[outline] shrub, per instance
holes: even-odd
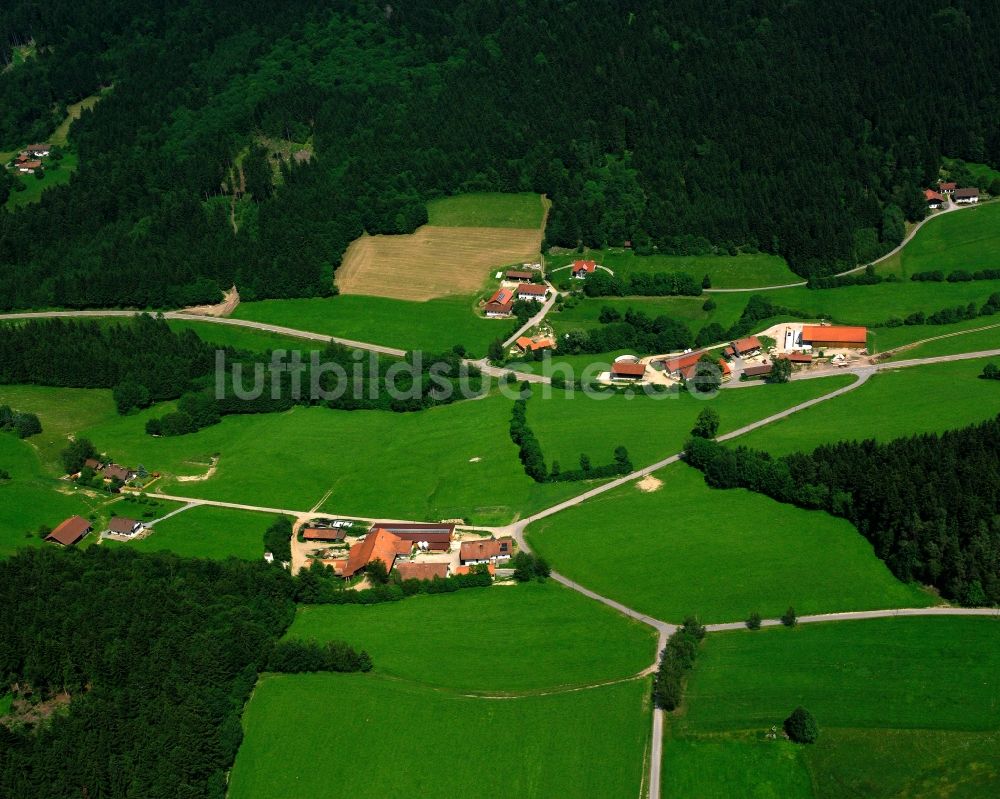
[[[793,627],[797,625],[797,616],[794,607],[790,606],[781,617],[781,623],[787,627]]]
[[[784,729],[790,740],[797,743],[811,744],[817,740],[819,733],[818,725],[810,712],[799,705],[784,722]]]
[[[760,630],[762,619],[760,614],[756,611],[751,613],[746,622],[747,628],[751,630]]]

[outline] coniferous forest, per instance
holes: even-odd
[[[348,243],[362,232],[409,232],[426,220],[426,199],[468,190],[542,191],[554,199],[545,241],[558,245],[632,243],[636,250],[687,253],[749,249],[780,253],[801,275],[818,277],[883,253],[902,237],[904,220],[924,215],[921,188],[935,176],[942,154],[1000,165],[1000,103],[993,78],[1000,59],[1000,6],[968,0],[916,0],[906,3],[745,0],[708,4],[692,0],[626,5],[610,0],[502,2],[495,0],[400,0],[389,5],[285,0],[274,5],[216,0],[38,2],[11,0],[0,9],[0,63],[11,61],[13,45],[33,40],[36,54],[0,75],[0,150],[46,137],[66,105],[105,88],[103,99],[72,126],[72,143],[81,163],[70,185],[49,190],[39,205],[0,213],[0,306],[172,306],[215,299],[235,282],[245,299],[323,295],[332,291],[332,275]]]
[[[851,521],[872,544],[876,553],[900,579],[934,586],[946,597],[970,605],[994,605],[1000,601],[1000,418],[939,435],[928,434],[879,443],[872,440],[842,442],[779,458],[745,447],[727,448],[710,439],[694,438],[687,444],[685,460],[704,472],[707,484],[721,488],[743,487],[804,508],[821,509]]]

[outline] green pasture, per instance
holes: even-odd
[[[810,451],[818,445],[844,440],[875,438],[882,441],[918,434],[955,429],[990,418],[1000,412],[1000,382],[978,379],[983,367],[990,359],[974,359],[883,371],[871,377],[866,384],[851,392],[750,433],[739,440],[740,444],[779,455],[800,451]],[[903,360],[911,355],[907,352],[900,355]]]
[[[541,227],[544,216],[544,200],[540,195],[531,193],[470,193],[436,199],[427,203],[428,225],[454,227],[487,227],[536,229]]]
[[[504,339],[515,330],[515,321],[499,319],[486,319],[475,314],[473,297],[449,297],[417,302],[361,295],[340,295],[336,297],[286,300],[269,300],[241,303],[234,313],[236,317],[406,350],[420,349],[437,353],[448,351],[460,343],[475,357],[483,357],[490,342],[497,338]]]
[[[931,346],[927,351],[928,357],[935,348],[941,350],[932,354],[951,354],[959,352],[974,351],[989,348],[975,345],[968,342],[987,340],[990,335],[987,330],[982,333],[969,331],[977,331],[981,328],[995,326],[993,334],[999,338],[995,330],[1000,327],[1000,316],[981,316],[946,325],[907,325],[889,328],[880,328],[870,331],[870,341],[874,341],[874,352],[882,352],[913,343],[957,333],[963,334],[949,338],[949,343]],[[919,350],[916,348],[900,353],[898,358],[923,357],[924,345],[920,345]]]
[[[169,327],[175,331],[193,330],[201,339],[218,347],[228,347],[253,352],[260,352],[277,349],[309,351],[315,349],[322,349],[322,342],[231,325],[191,320],[168,320]]]
[[[653,629],[552,581],[466,590],[448,594],[420,595],[399,602],[374,605],[328,605],[300,606],[288,636],[297,638],[346,641],[372,655],[377,673],[418,683],[486,694],[507,694],[590,684],[633,676],[655,661],[656,638]]]
[[[244,714],[244,738],[231,774],[228,795],[233,799],[269,799],[283,795],[303,799],[326,799],[332,795],[361,799],[404,796],[459,796],[471,799],[493,799],[497,796],[631,799],[640,794],[650,727],[648,679],[603,688],[505,700],[478,699],[364,674],[263,675]],[[496,657],[516,659],[521,653],[500,651]],[[485,685],[491,678],[488,670],[482,676]],[[483,756],[492,762],[478,763]]]
[[[44,176],[40,179],[34,174],[12,173],[15,181],[26,187],[23,191],[11,191],[5,207],[9,210],[39,201],[43,192],[52,187],[68,183],[78,164],[78,156],[71,151],[65,151],[60,161],[54,161],[50,158],[43,159]]]
[[[583,253],[562,254],[546,256],[547,269],[551,271],[579,259],[593,260],[611,270],[619,277],[631,274],[662,272],[685,272],[699,281],[707,274],[710,278],[713,288],[755,288],[799,282],[804,279],[790,270],[785,260],[780,256],[761,253],[754,254],[687,256],[661,255],[636,255],[633,251],[620,249],[594,250],[588,249]],[[569,274],[569,269],[555,272],[554,278],[559,282]]]
[[[706,622],[739,621],[754,611],[775,618],[792,604],[802,613],[929,605],[932,598],[896,580],[851,523],[817,511],[805,511],[741,489],[721,490],[706,487],[701,473],[679,462],[654,474],[664,485],[646,494],[633,482],[530,525],[527,541],[560,572],[592,589],[652,616],[676,622],[693,613]]]

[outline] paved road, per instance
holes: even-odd
[[[977,207],[977,205],[957,205],[951,201],[948,207],[930,216],[926,217],[915,225],[904,238],[899,245],[884,255],[870,263],[876,265],[898,253],[914,236],[924,224],[945,214],[964,209]],[[705,289],[705,293],[737,293],[766,291],[805,286],[808,282],[803,280],[791,283],[761,287],[749,288],[737,288]],[[846,276],[866,269],[869,264],[865,263],[833,275],[833,277]]]
[[[812,615],[798,617],[798,623],[836,622],[841,621],[918,616],[979,616],[1000,618],[1000,608],[926,607],[928,608],[913,608],[860,611]],[[735,622],[705,625],[707,631],[712,632],[747,629],[745,622]],[[761,622],[762,627],[781,626],[780,619],[766,619]]]
[[[508,347],[512,344],[529,329],[535,325],[540,324],[554,304],[557,298],[557,293],[554,287],[548,281],[544,281],[550,292],[550,296],[541,305],[541,309],[523,325],[514,332],[509,338],[504,341],[504,348]]]
[[[395,357],[403,357],[407,354],[405,350],[364,342],[255,321],[222,317],[199,316],[176,311],[162,312],[163,317],[167,319],[240,327],[325,343],[332,342],[355,348]],[[36,319],[43,318],[83,318],[130,317],[142,312],[122,310],[82,310],[78,311],[50,311],[0,314],[0,320]]]

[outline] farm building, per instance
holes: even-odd
[[[790,352],[777,357],[786,359],[795,364],[812,364],[812,356],[810,353],[796,352]]]
[[[517,291],[517,299],[524,300],[533,300],[539,302],[544,301],[548,292],[548,288],[544,285],[532,284],[529,283],[518,286]]]
[[[704,352],[695,352],[672,358],[663,361],[664,370],[671,378],[689,380],[695,375],[698,363]],[[725,360],[720,358],[718,362],[723,382],[731,377],[731,370]]]
[[[403,540],[414,544],[425,540],[429,545],[428,549],[436,551],[449,551],[455,524],[445,523],[403,523],[377,522],[372,526],[372,530],[381,529],[388,531]]]
[[[94,458],[90,458],[85,460],[84,465],[85,468],[89,468],[95,471],[99,470],[104,466],[101,462]]]
[[[468,575],[477,567],[474,565],[456,566],[452,571],[452,575]],[[491,562],[487,564],[487,571],[491,576],[495,575],[496,571],[494,564]]]
[[[26,147],[25,150],[29,155],[37,157],[45,157],[50,154],[51,146],[48,144],[33,144]]]
[[[954,182],[945,182],[939,181],[939,192],[946,195],[950,195],[954,193],[958,185]]]
[[[143,531],[144,527],[143,523],[137,520],[124,517],[115,516],[110,519],[108,528],[108,532],[115,535],[131,537]]]
[[[815,347],[848,348],[864,348],[867,343],[867,328],[860,326],[831,326],[807,325],[803,327],[801,339],[803,344]]]
[[[448,572],[448,564],[444,563],[422,562],[424,563],[410,562],[404,562],[397,565],[396,570],[402,580],[416,579],[419,580],[431,580],[435,578],[446,579]]]
[[[534,276],[534,273],[530,271],[509,270],[505,272],[505,279],[514,282],[531,282]]]
[[[510,289],[504,288],[500,288],[494,293],[486,303],[484,307],[484,312],[487,317],[506,317],[511,315],[514,296],[514,292]]]
[[[308,527],[304,527],[301,532],[303,539],[307,541],[336,542],[344,541],[345,536],[345,529],[338,527],[330,528]]]
[[[955,190],[952,196],[955,203],[960,204],[976,204],[979,200],[979,192],[978,188],[963,188]]]
[[[945,201],[945,197],[941,194],[930,189],[926,189],[924,192],[925,200],[928,208],[933,209],[937,209]]]
[[[106,479],[111,480],[116,479],[124,483],[132,479],[136,476],[136,472],[116,464],[112,463],[104,467],[101,473]]]
[[[596,269],[596,263],[592,260],[578,260],[573,263],[571,271],[574,278],[581,279],[585,279],[587,275],[593,273]]]
[[[515,344],[521,351],[526,353],[544,349],[553,349],[555,345],[554,339],[548,338],[543,338],[536,341],[528,336],[522,336],[516,340]]]
[[[86,519],[79,516],[74,516],[67,519],[60,524],[50,533],[45,538],[46,541],[57,543],[63,546],[72,546],[78,542],[92,530],[92,524]]]
[[[350,578],[366,567],[374,560],[381,560],[386,567],[387,572],[391,570],[397,556],[409,554],[412,549],[412,543],[401,539],[387,530],[377,529],[368,534],[363,542],[356,544],[350,549],[347,560],[342,567],[341,576],[345,578]]]
[[[761,344],[756,336],[751,336],[732,342],[730,346],[726,347],[723,354],[727,357],[750,355],[760,352],[761,348]]]
[[[514,543],[512,538],[508,536],[503,537],[463,542],[460,549],[460,565],[472,565],[509,559],[513,554]]]
[[[768,376],[772,373],[773,364],[769,363],[762,364],[745,367],[742,375],[749,379]]]
[[[646,364],[625,361],[612,363],[610,374],[611,380],[635,381],[640,380],[644,377],[646,369]]]
[[[42,162],[38,160],[28,160],[18,163],[17,167],[19,172],[28,174],[32,174],[37,169],[42,168]]]

